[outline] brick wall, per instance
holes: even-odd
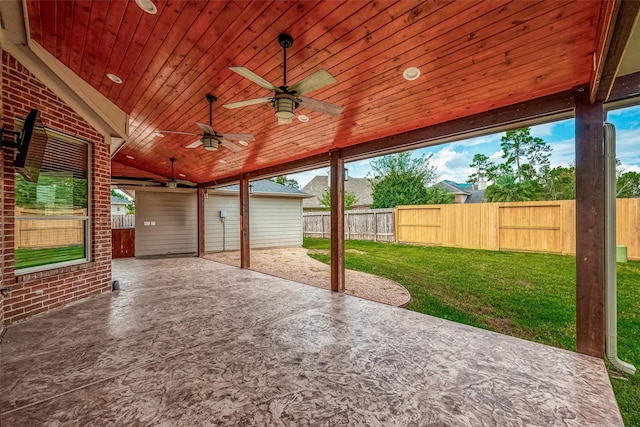
[[[12,164],[14,156],[11,150],[5,150],[3,159],[2,198],[2,225],[3,229],[1,258],[3,287],[12,286],[12,293],[4,298],[2,309],[5,322],[10,323],[78,300],[111,289],[111,240],[110,217],[110,156],[109,147],[104,138],[11,56],[2,50],[2,83],[1,90],[3,125],[7,129],[12,129],[15,116],[25,117],[32,108],[40,109],[42,122],[49,127],[91,142],[90,149],[92,162],[91,169],[91,262],[67,267],[50,269],[35,273],[14,275],[14,172]]]

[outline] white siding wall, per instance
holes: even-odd
[[[145,256],[175,254],[184,254],[197,253],[197,195],[193,193],[161,192],[154,192],[136,191],[136,210],[135,215],[136,225],[135,252],[136,256]],[[144,225],[148,223],[155,222],[155,225]]]
[[[239,238],[240,234],[239,230],[240,226],[239,219],[240,213],[238,196],[210,195],[205,201],[205,252],[223,251],[223,224],[219,214],[221,209],[226,211],[225,227],[226,225],[224,250],[239,250]]]
[[[251,248],[261,248],[291,246],[298,246],[302,245],[302,199],[298,198],[283,198],[254,196],[250,198],[250,224]]]
[[[302,242],[302,199],[298,198],[253,196],[250,199],[250,226],[251,248],[260,248],[292,246],[300,246]],[[226,211],[226,233],[225,250],[239,250],[239,201],[238,194],[228,196],[224,195],[210,195],[205,202],[205,251],[223,251],[223,225],[218,214],[222,208]]]

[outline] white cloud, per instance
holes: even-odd
[[[439,174],[438,180],[448,179],[457,182],[465,182],[471,172],[469,165],[471,163],[473,156],[469,151],[465,150],[460,152],[455,150],[455,144],[449,144],[444,146],[439,151],[435,152],[431,162],[431,164],[437,167],[438,176]]]
[[[553,135],[553,131],[556,126],[559,122],[550,122],[552,123],[547,123],[539,125],[533,126],[531,128],[531,134],[537,137],[545,137]]]
[[[498,163],[502,162],[502,158],[503,152],[502,150],[499,150],[488,156],[490,161],[497,163]]]

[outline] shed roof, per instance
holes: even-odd
[[[292,197],[307,198],[311,197],[311,195],[297,189],[279,184],[270,180],[261,180],[253,181],[249,184],[253,187],[253,195],[257,194]],[[233,184],[235,185],[217,188],[216,191],[232,192],[237,193],[239,192],[239,184]]]

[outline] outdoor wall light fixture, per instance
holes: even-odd
[[[349,179],[349,172],[348,168],[344,168],[344,181],[348,181]]]
[[[252,184],[249,184],[249,194],[254,194],[254,188]]]
[[[274,100],[275,116],[280,119],[288,120],[293,119],[294,115],[295,108],[297,107],[294,96],[287,94],[277,94]]]

